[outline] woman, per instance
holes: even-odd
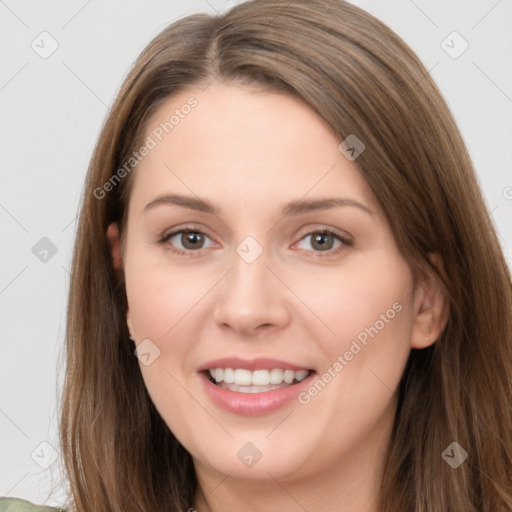
[[[339,0],[264,1],[246,2],[222,16],[193,15],[172,24],[149,44],[126,79],[102,131],[87,176],[73,262],[67,329],[67,371],[62,406],[61,441],[70,487],[69,510],[155,511],[290,510],[447,511],[490,512],[512,509],[512,423],[511,404],[512,340],[510,275],[458,129],[428,72],[402,40],[366,12]]]

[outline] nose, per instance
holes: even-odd
[[[253,337],[263,332],[269,333],[287,326],[290,321],[290,311],[287,294],[288,290],[276,276],[275,269],[270,270],[264,252],[260,257],[251,263],[245,261],[236,254],[234,256],[234,266],[218,288],[215,299],[214,320],[224,330],[228,329],[244,337]]]

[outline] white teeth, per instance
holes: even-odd
[[[284,380],[287,384],[291,384],[293,381],[295,377],[295,372],[290,370],[285,370],[284,375]]]
[[[234,370],[230,368],[228,368],[224,370],[224,377],[223,381],[226,383],[234,383]]]
[[[270,372],[270,384],[280,384],[283,380],[283,370],[279,369],[272,369]]]
[[[294,370],[285,370],[276,368],[271,370],[263,369],[252,371],[244,369],[220,368],[214,368],[209,370],[211,377],[218,383],[232,384],[229,389],[240,386],[244,386],[247,388],[239,391],[254,392],[260,391],[251,391],[252,388],[258,388],[262,386],[272,386],[272,389],[281,384],[290,385],[295,381],[299,382],[305,379],[309,375],[309,370],[292,371]],[[263,391],[269,388],[265,388]]]
[[[257,370],[253,372],[252,373],[251,380],[251,384],[254,385],[260,385],[264,386],[269,384],[270,381],[269,376],[269,371],[267,370]]]
[[[299,382],[303,380],[308,376],[309,372],[308,370],[302,370],[295,372],[295,379]]]
[[[251,385],[252,378],[251,375],[251,371],[244,369],[237,369],[235,370],[234,371],[234,384],[239,385]],[[216,369],[216,373],[217,371],[219,369]]]

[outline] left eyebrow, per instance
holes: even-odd
[[[303,201],[305,200],[292,201],[288,203],[283,207],[282,214],[283,216],[288,215],[298,215],[312,211],[330,209],[337,207],[346,207],[346,206],[358,208],[372,216],[374,215],[374,212],[366,206],[353,199],[347,198],[325,198],[327,199],[311,200]]]

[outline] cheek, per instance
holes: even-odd
[[[311,312],[304,317],[314,331],[332,358],[349,349],[352,341],[357,340],[362,347],[369,346],[371,340],[386,340],[388,346],[408,345],[412,316],[408,306],[411,299],[410,295],[413,284],[412,274],[407,264],[393,252],[381,251],[381,254],[373,254],[367,258],[347,259],[346,264],[336,269],[323,269],[312,278],[305,273],[301,276],[289,276],[288,280],[294,279],[294,289]]]
[[[137,259],[136,255],[125,265],[126,287],[130,319],[132,323],[137,339],[149,338],[153,337],[157,340],[169,339],[173,334],[174,328],[187,316],[206,293],[211,285],[212,278],[207,275],[202,276],[195,273],[192,280],[190,273],[177,267],[171,268],[159,259],[141,256]]]
[[[382,251],[380,258],[373,254],[371,260],[360,259],[330,273],[319,273],[315,280],[303,278],[296,281],[297,293],[316,314],[303,317],[322,354],[318,378],[299,398],[299,403],[304,405],[304,410],[313,410],[310,428],[314,429],[316,424],[335,425],[349,437],[364,433],[373,426],[389,405],[394,391],[399,383],[410,351],[410,340],[413,312],[410,292],[413,286],[412,274],[407,264],[397,254]]]
[[[314,401],[316,410],[325,415],[324,424],[344,424],[356,415],[360,417],[359,429],[374,423],[392,396],[392,392],[399,383],[409,354],[412,323],[414,318],[410,293],[413,286],[412,274],[406,262],[394,252],[384,250],[379,253],[375,252],[370,257],[346,260],[346,265],[335,270],[318,273],[314,280],[305,276],[295,280],[296,291],[315,315],[307,312],[302,316],[303,326],[316,341],[322,363],[318,368],[318,382],[299,398],[302,405]],[[333,409],[333,403],[344,406]],[[354,428],[347,423],[346,429]]]
[[[175,403],[190,402],[190,396],[183,394],[182,384],[189,385],[189,379],[194,379],[194,371],[198,363],[196,354],[200,348],[201,339],[208,336],[201,330],[207,330],[207,317],[209,313],[208,294],[218,280],[217,274],[206,269],[187,269],[169,265],[165,258],[157,257],[148,251],[132,250],[131,257],[126,261],[125,268],[126,289],[130,319],[137,344],[145,342],[151,353],[157,354],[153,362],[147,366],[142,359],[140,368],[148,390],[158,408],[167,407],[171,398]]]
[[[382,265],[368,266],[366,272],[352,274],[346,282],[346,293],[339,307],[335,327],[342,335],[336,348],[331,345],[329,349],[331,360],[340,363],[340,377],[332,388],[346,405],[345,413],[351,411],[367,419],[366,425],[371,425],[391,398],[401,379],[406,362],[410,352],[410,340],[413,317],[413,313],[410,294],[413,284],[412,276],[408,267],[399,259],[392,259],[387,262],[384,273]],[[342,413],[340,421],[345,421]]]
[[[187,273],[165,267],[161,263],[140,257],[134,258],[125,265],[126,287],[130,319],[137,344],[141,344],[150,355],[150,361],[140,360],[140,369],[148,392],[154,404],[172,431],[182,439],[188,439],[187,432],[191,423],[205,424],[204,413],[191,398],[189,389],[193,365],[190,358],[196,348],[197,340],[197,315],[200,308],[195,307],[211,286],[207,275],[191,284]]]

